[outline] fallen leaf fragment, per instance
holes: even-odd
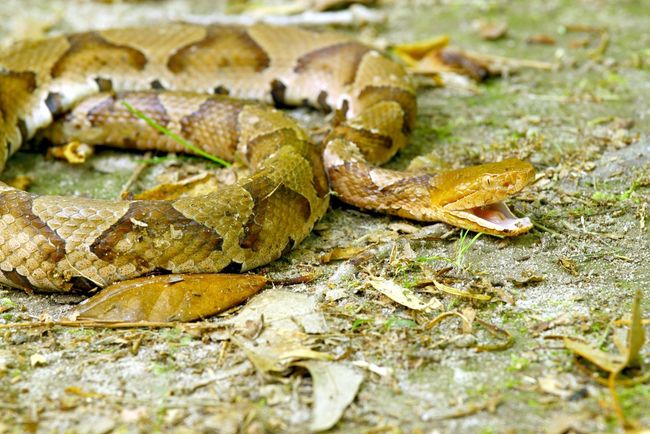
[[[219,274],[180,274],[170,275],[150,276],[117,283],[106,288],[77,307],[73,313],[80,320],[132,322],[137,321],[169,322],[174,321],[190,321],[214,315],[240,303],[262,289],[267,282],[265,277],[257,275]]]
[[[537,379],[538,386],[543,392],[557,396],[563,399],[569,398],[574,392],[565,384],[557,377],[549,375],[541,377]]]
[[[393,281],[384,279],[376,278],[369,281],[370,285],[375,289],[392,300],[402,305],[414,310],[421,310],[433,308],[438,309],[442,309],[442,303],[433,296],[426,304],[410,289],[397,284]]]
[[[392,371],[390,368],[381,366],[362,360],[352,361],[353,365],[363,369],[367,369],[367,370],[376,374],[383,377],[390,375]]]
[[[69,386],[64,389],[66,393],[84,398],[100,398],[105,396],[105,395],[95,392],[86,391],[80,387],[76,386]]]
[[[458,49],[448,47],[435,52],[430,53],[421,59],[413,70],[414,73],[421,74],[452,72],[468,76],[477,81],[482,81],[492,74],[488,64],[465,51]]]
[[[644,344],[645,340],[645,331],[643,325],[641,310],[641,306],[642,294],[641,290],[637,290],[633,301],[630,327],[628,333],[627,351],[625,365],[627,367],[641,367],[641,360],[640,351]]]
[[[484,294],[472,293],[465,291],[459,290],[455,288],[441,283],[436,280],[433,280],[435,287],[439,290],[449,294],[467,298],[470,298],[478,300],[487,301],[491,299],[491,296]]]
[[[480,37],[485,40],[497,40],[502,38],[506,36],[508,28],[507,23],[503,22],[483,22],[479,27],[478,32]]]
[[[535,273],[529,270],[525,270],[521,272],[521,277],[512,279],[514,286],[519,287],[523,287],[543,282],[544,280],[544,276],[535,274]]]
[[[615,372],[623,368],[624,358],[619,354],[608,353],[597,348],[590,344],[571,338],[564,338],[565,347],[576,354],[588,360],[600,368],[608,372]]]
[[[307,333],[327,333],[328,327],[324,317],[318,307],[316,297],[304,294],[278,289],[269,289],[253,299],[234,317],[225,321],[226,324],[231,324],[238,328],[245,328],[248,321],[254,321],[264,317],[265,331],[269,332],[280,330],[303,331]]]
[[[556,42],[555,38],[551,36],[544,34],[533,34],[535,35],[531,35],[526,38],[526,43],[531,44],[550,45],[554,45]]]
[[[641,364],[640,351],[644,344],[645,340],[645,333],[641,313],[641,305],[642,293],[639,289],[635,295],[633,302],[629,330],[628,328],[627,344],[619,354],[605,352],[590,344],[585,343],[579,340],[570,338],[564,338],[566,348],[572,351],[578,355],[588,360],[600,368],[614,375],[627,367],[639,367]]]
[[[76,141],[72,141],[62,146],[49,147],[48,152],[48,156],[58,159],[64,160],[71,164],[83,164],[88,158],[92,156],[94,152],[94,148],[87,144]]]
[[[32,367],[41,366],[45,365],[47,363],[46,358],[41,354],[37,353],[30,356],[30,364]]]
[[[497,395],[486,398],[485,402],[477,403],[469,403],[462,406],[444,410],[442,410],[435,408],[422,413],[421,417],[423,421],[427,422],[431,421],[440,420],[460,418],[475,414],[483,411],[487,411],[493,414],[502,401],[502,397]]]
[[[325,333],[328,329],[322,314],[318,309],[315,297],[283,290],[270,289],[252,300],[234,317],[223,322],[232,325],[237,334],[230,339],[241,348],[258,371],[265,374],[272,373],[282,373],[294,364],[307,360],[332,360],[333,356],[327,353],[313,350],[305,343],[309,333]],[[264,322],[264,328],[251,339],[245,338],[245,331],[251,321],[259,321],[262,317]]]
[[[451,80],[450,76],[457,76],[461,74],[470,77],[476,81],[480,81],[490,76],[501,75],[505,72],[525,68],[529,68],[549,70],[554,67],[550,63],[531,60],[509,58],[479,53],[448,47],[449,39],[445,34],[434,38],[397,45],[392,48],[393,52],[406,66],[409,72],[413,74],[431,77],[436,85],[448,84]],[[506,25],[492,27],[486,36],[497,38],[503,36],[507,30]]]
[[[576,48],[574,49],[587,47],[590,43],[590,39],[585,37],[586,38],[579,38],[572,41],[568,44],[570,48]]]
[[[301,336],[296,333],[291,334],[287,333],[281,333],[274,336],[266,343],[263,338],[261,343],[257,344],[247,340],[234,337],[231,340],[244,351],[247,357],[259,372],[264,374],[273,373],[282,373],[292,366],[311,360],[330,361],[334,357],[327,353],[312,350],[301,343]]]
[[[319,261],[323,264],[331,263],[332,261],[349,259],[358,255],[368,249],[368,247],[337,247],[322,255]]]
[[[393,52],[408,66],[414,66],[423,58],[427,55],[432,52],[438,51],[448,45],[449,41],[449,37],[446,35],[440,35],[429,39],[401,44],[400,44],[393,47]]]
[[[558,260],[559,265],[564,269],[570,274],[574,276],[578,276],[578,269],[576,264],[575,261],[565,257],[560,257]]]
[[[508,330],[500,328],[488,322],[477,317],[475,321],[496,338],[500,336],[503,340],[502,342],[494,344],[481,344],[476,346],[476,351],[502,351],[507,349],[511,347],[514,343],[514,337]]]
[[[463,328],[471,330],[472,326],[471,321],[460,313],[455,311],[447,311],[440,314],[428,322],[424,325],[424,329],[428,330],[434,327],[439,324],[444,320],[451,317],[456,316],[460,318],[463,322]]]
[[[327,430],[335,425],[341,417],[344,411],[354,399],[363,380],[363,375],[356,369],[341,363],[318,361],[307,361],[299,364],[309,371],[313,381],[313,401],[312,418],[309,428],[313,431],[318,432]]]
[[[634,296],[626,346],[620,349],[620,353],[607,353],[592,345],[570,338],[564,338],[565,347],[576,354],[586,359],[601,369],[609,373],[606,383],[609,389],[614,410],[621,425],[624,429],[632,428],[627,421],[616,390],[617,384],[617,376],[626,368],[641,368],[641,362],[640,351],[645,341],[645,334],[641,312],[642,291],[638,289]],[[647,372],[633,378],[632,380],[646,381],[649,375]],[[602,378],[596,377],[600,383],[604,382]]]

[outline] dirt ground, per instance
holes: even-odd
[[[450,35],[453,45],[481,53],[549,63],[553,69],[512,67],[483,83],[449,78],[445,87],[426,86],[431,80],[421,79],[418,122],[410,145],[389,166],[404,167],[417,156],[435,169],[452,168],[515,157],[531,161],[538,172],[537,182],[509,203],[518,214],[530,216],[536,229],[515,239],[468,235],[443,224],[430,225],[360,212],[337,201],[301,247],[258,272],[275,279],[316,275],[310,283],[270,287],[243,306],[195,325],[170,328],[68,328],[51,324],[19,329],[6,324],[59,320],[82,298],[75,295],[42,295],[0,288],[0,381],[0,432],[210,432],[221,433],[302,432],[325,429],[337,421],[331,432],[361,433],[516,432],[623,432],[609,389],[592,377],[593,369],[565,348],[563,337],[575,337],[613,352],[612,335],[626,329],[614,322],[629,315],[635,291],[644,290],[643,313],[650,318],[650,32],[650,5],[643,0],[521,1],[383,1],[373,11],[386,17],[383,22],[342,26],[337,29],[382,46]],[[155,1],[134,3],[51,0],[4,0],[0,5],[0,42],[68,31],[248,10],[258,2],[224,2],[218,11],[210,1]],[[41,154],[19,153],[1,176],[4,180],[24,173],[33,179],[32,192],[115,198],[142,156],[105,150],[81,167],[45,160]],[[650,428],[650,385],[647,381],[617,388],[618,400],[630,428]],[[430,304],[426,309],[410,309],[381,293],[392,284]],[[139,187],[151,184],[169,165],[159,164],[143,174]],[[507,32],[492,41],[481,35],[505,23]],[[322,256],[334,252],[353,257],[321,264]],[[297,111],[299,119],[320,119],[320,115]],[[647,373],[650,356],[647,344],[642,353]],[[460,296],[450,293],[447,286],[463,292]]]

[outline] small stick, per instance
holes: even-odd
[[[150,164],[147,162],[142,162],[137,166],[133,172],[128,180],[122,188],[119,195],[119,199],[124,199],[122,200],[128,199],[129,191],[131,187],[140,176],[144,169]],[[153,154],[149,151],[144,154],[144,160],[149,160]]]
[[[0,329],[30,329],[44,327],[52,327],[54,326],[76,328],[95,328],[118,329],[143,328],[167,328],[186,327],[196,329],[213,329],[224,328],[225,324],[209,323],[168,322],[151,322],[147,321],[131,322],[108,322],[86,321],[67,321],[34,322],[21,322],[4,324],[0,324]]]

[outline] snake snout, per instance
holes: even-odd
[[[517,218],[503,201],[518,192],[534,180],[534,170],[529,163],[513,159],[497,163],[491,163],[459,170],[454,172],[456,184],[457,197],[442,206],[446,215],[445,219],[453,224],[468,229],[498,235],[511,236],[525,232],[531,228],[532,224],[528,218]]]

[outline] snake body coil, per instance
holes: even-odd
[[[529,164],[516,160],[437,174],[414,174],[375,168],[405,146],[416,117],[415,92],[402,68],[371,48],[338,34],[313,32],[296,28],[172,25],[95,31],[21,43],[0,53],[0,170],[19,147],[41,130],[54,142],[80,141],[143,149],[180,150],[176,143],[152,130],[125,110],[121,102],[127,101],[165,126],[220,157],[242,159],[251,167],[251,176],[202,197],[162,201],[108,201],[83,198],[38,196],[0,184],[0,284],[55,292],[102,286],[154,272],[192,273],[250,269],[274,260],[301,241],[327,209],[330,187],[345,201],[364,208],[421,220],[441,220],[466,228],[510,236],[529,230],[530,221],[515,218],[500,201],[525,186],[534,174]],[[307,104],[325,111],[339,111],[320,151],[309,143],[309,137],[282,112],[254,103],[229,98],[254,100],[279,106]]]

